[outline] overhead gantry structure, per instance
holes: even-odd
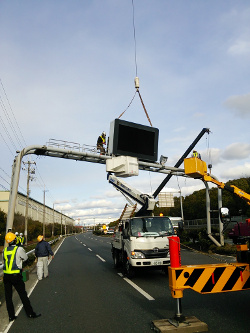
[[[101,155],[98,153],[94,153],[78,150],[63,149],[55,147],[51,147],[48,145],[33,145],[25,148],[15,157],[12,168],[12,173],[10,191],[9,203],[7,220],[6,231],[7,232],[12,229],[13,225],[14,218],[15,206],[17,196],[19,180],[20,176],[21,165],[23,157],[32,154],[40,156],[44,156],[67,159],[101,164],[106,164],[107,159],[112,159],[112,156],[106,155]],[[152,163],[138,160],[139,169],[148,171],[181,176],[184,176],[184,169],[173,167],[163,165],[159,163]]]

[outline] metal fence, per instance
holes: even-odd
[[[184,228],[188,230],[191,229],[195,229],[206,228],[207,226],[207,219],[205,218],[203,219],[185,220],[184,224]],[[233,228],[234,225],[238,222],[245,222],[247,216],[235,216],[231,217],[231,222],[227,225],[227,229]],[[218,227],[219,229],[219,219],[217,218],[212,218],[211,216],[211,227]]]

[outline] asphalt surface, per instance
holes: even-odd
[[[141,271],[132,279],[133,285],[121,275],[121,271],[113,268],[110,239],[109,237],[98,237],[88,233],[69,237],[64,240],[49,267],[49,278],[38,282],[30,297],[31,302],[35,311],[42,314],[41,318],[33,319],[27,318],[22,308],[17,319],[4,333],[40,332],[53,333],[61,332],[111,333],[140,333],[152,332],[151,327],[152,320],[171,318],[175,315],[176,301],[171,297],[168,278],[162,271]],[[191,290],[184,290],[184,296],[182,300],[182,306],[183,314],[187,316],[194,316],[208,324],[209,332],[219,333],[232,332],[249,332],[250,319],[248,310],[250,291],[201,295]],[[182,250],[182,264],[196,264],[219,263],[210,257]],[[34,271],[31,275],[31,279],[35,283],[36,277]],[[235,260],[232,258],[226,258],[228,262]]]

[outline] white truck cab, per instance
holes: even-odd
[[[112,240],[112,254],[114,262],[114,266],[117,267],[121,264],[123,266],[124,272],[128,277],[132,277],[134,275],[135,269],[149,267],[160,268],[166,271],[169,264],[170,264],[169,249],[169,243],[168,236],[174,235],[174,230],[171,222],[168,217],[152,216],[144,216],[142,217],[136,217],[121,221],[118,227],[118,230],[115,234]]]

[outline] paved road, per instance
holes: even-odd
[[[43,316],[34,320],[28,319],[22,309],[17,319],[9,329],[10,333],[35,332],[57,333],[62,332],[111,333],[138,333],[151,332],[150,323],[154,320],[174,317],[176,303],[169,292],[168,277],[159,271],[140,272],[133,280],[134,285],[130,284],[128,280],[121,276],[119,270],[113,269],[110,240],[108,237],[97,237],[89,233],[68,237],[64,241],[49,267],[50,273],[49,278],[39,282],[30,297],[33,306],[36,312],[41,312]],[[209,332],[217,333],[232,332],[236,333],[248,332],[250,321],[248,308],[250,296],[250,291],[203,295],[198,294],[191,290],[185,290],[182,302],[183,314],[187,316],[195,316],[208,324]],[[190,264],[211,263],[215,261],[209,257],[187,251],[182,251],[182,264]]]

